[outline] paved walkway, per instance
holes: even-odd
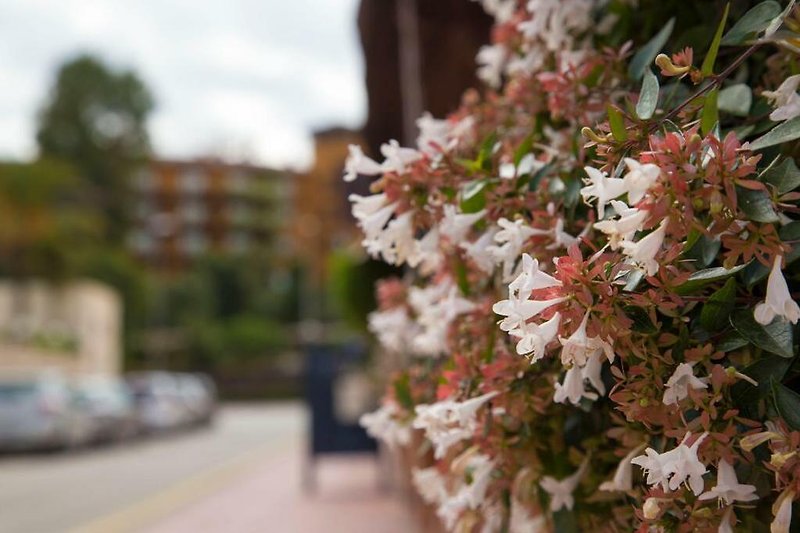
[[[320,461],[317,473],[317,490],[311,494],[304,493],[301,486],[301,455],[299,446],[253,464],[247,473],[214,494],[197,501],[145,531],[149,533],[316,533],[412,533],[416,530],[406,509],[398,497],[380,490],[376,460],[369,456],[331,457]]]

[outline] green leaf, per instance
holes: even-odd
[[[715,62],[729,12],[730,3],[726,3],[723,14],[711,44],[702,64],[701,73],[705,76],[712,74],[714,65]]]
[[[759,150],[771,146],[795,140],[800,138],[800,117],[796,117],[777,126],[757,139],[750,143],[751,150]]]
[[[474,213],[480,211],[485,207],[486,203],[485,188],[487,184],[487,180],[475,180],[464,185],[462,192],[460,206],[462,213]]]
[[[717,102],[718,110],[737,116],[744,117],[748,116],[752,103],[752,91],[748,85],[742,83],[729,86],[719,91]]]
[[[774,384],[780,384],[792,364],[791,360],[778,356],[771,355],[760,358],[750,365],[740,371],[741,373],[750,377],[758,383],[756,387],[745,381],[739,381],[732,387],[731,392],[733,398],[740,407],[751,408],[759,400],[768,396],[773,389]]]
[[[729,278],[726,282],[723,287],[716,291],[703,306],[700,317],[700,323],[707,331],[716,331],[724,328],[729,322],[729,316],[735,307],[736,283],[735,278]]]
[[[750,220],[765,223],[774,223],[780,220],[779,216],[775,209],[770,195],[765,190],[753,190],[737,186],[736,190],[739,208],[745,213]]]
[[[764,326],[755,321],[752,309],[743,309],[732,314],[730,320],[735,329],[752,344],[766,351],[783,357],[790,358],[794,357],[793,342],[793,334],[791,324],[787,321],[777,318],[770,325]]]
[[[401,406],[408,410],[414,411],[414,404],[410,389],[410,379],[408,373],[403,373],[399,378],[394,381],[394,388],[395,398]]]
[[[640,92],[638,101],[636,105],[636,113],[638,117],[643,120],[649,120],[653,115],[657,106],[659,94],[659,83],[657,77],[648,66],[644,71],[643,83]]]
[[[717,343],[716,348],[718,350],[726,353],[743,347],[750,343],[746,339],[735,332],[733,332],[725,336],[722,340]]]
[[[703,108],[701,119],[701,131],[706,135],[712,131],[719,120],[719,116],[717,104],[718,92],[719,92],[717,87],[708,93],[705,98]]]
[[[701,268],[706,268],[717,258],[721,245],[721,241],[698,233],[691,243],[687,242],[687,247],[683,254],[688,259],[694,259],[695,265]]]
[[[793,158],[787,158],[781,164],[773,166],[761,175],[762,180],[773,185],[777,190],[779,194],[784,194],[791,191],[800,186],[800,172]]]
[[[689,294],[710,283],[723,280],[743,269],[745,265],[738,265],[730,269],[722,267],[717,267],[700,270],[692,274],[686,282],[676,288],[676,292],[681,295]]]
[[[768,0],[755,6],[745,13],[734,25],[721,40],[721,44],[727,46],[741,44],[751,38],[757,33],[763,31],[776,17],[780,15],[782,10],[780,4],[772,0]]]
[[[624,120],[620,111],[615,106],[609,105],[607,108],[609,124],[612,134],[617,141],[622,142],[627,141],[627,132],[624,124]]]
[[[514,163],[515,167],[518,167],[523,157],[530,153],[533,145],[533,134],[528,134],[520,144],[515,151],[514,156]]]
[[[780,416],[784,419],[788,426],[794,430],[800,430],[800,394],[781,384],[775,384],[773,388],[774,396],[775,406]]]
[[[656,56],[664,46],[672,32],[675,21],[673,16],[667,23],[652,39],[641,48],[637,52],[629,64],[628,73],[629,77],[636,81],[643,77],[644,71],[653,61]]]
[[[553,514],[554,530],[560,533],[579,533],[579,530],[577,520],[573,512],[565,508],[563,508]]]

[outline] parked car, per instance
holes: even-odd
[[[210,377],[204,374],[177,374],[176,377],[179,387],[179,393],[184,403],[187,414],[187,423],[190,425],[209,425],[213,420],[216,409],[216,387]]]
[[[87,415],[91,424],[90,439],[91,443],[114,442],[119,442],[133,437],[138,431],[138,419],[133,399],[126,383],[118,378],[102,376],[91,376],[78,381],[75,387],[76,404]]]
[[[139,426],[145,433],[156,433],[176,429],[188,423],[190,416],[179,390],[178,380],[174,374],[161,371],[153,372],[138,372],[127,375],[126,380],[132,394]]]
[[[70,448],[84,444],[89,439],[90,423],[87,417],[76,407],[69,385],[65,379],[57,373],[47,372],[40,373],[0,375],[0,449],[7,451],[12,450],[37,450]]]

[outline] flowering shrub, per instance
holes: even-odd
[[[379,309],[370,318],[371,328],[386,350],[405,354],[408,363],[393,378],[380,410],[363,418],[366,429],[392,446],[412,446],[425,463],[416,465],[412,476],[423,499],[434,506],[445,529],[457,531],[774,531],[789,531],[794,501],[800,497],[800,408],[794,335],[800,312],[795,300],[800,252],[800,171],[794,161],[800,135],[800,105],[798,63],[800,19],[792,4],[737,2],[711,14],[713,3],[618,0],[482,0],[496,20],[492,44],[478,53],[479,75],[489,85],[484,95],[468,91],[459,110],[444,121],[423,115],[416,149],[384,144],[380,164],[352,147],[345,179],[376,175],[371,196],[350,198],[369,254],[408,268],[408,276],[379,283]]]

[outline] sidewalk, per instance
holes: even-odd
[[[301,486],[302,446],[296,441],[292,446],[255,461],[241,475],[209,496],[200,499],[177,511],[146,531],[148,533],[317,533],[412,533],[416,530],[399,494],[379,490],[377,463],[373,456],[335,456],[321,459],[318,463],[316,492],[309,494],[304,493]]]

